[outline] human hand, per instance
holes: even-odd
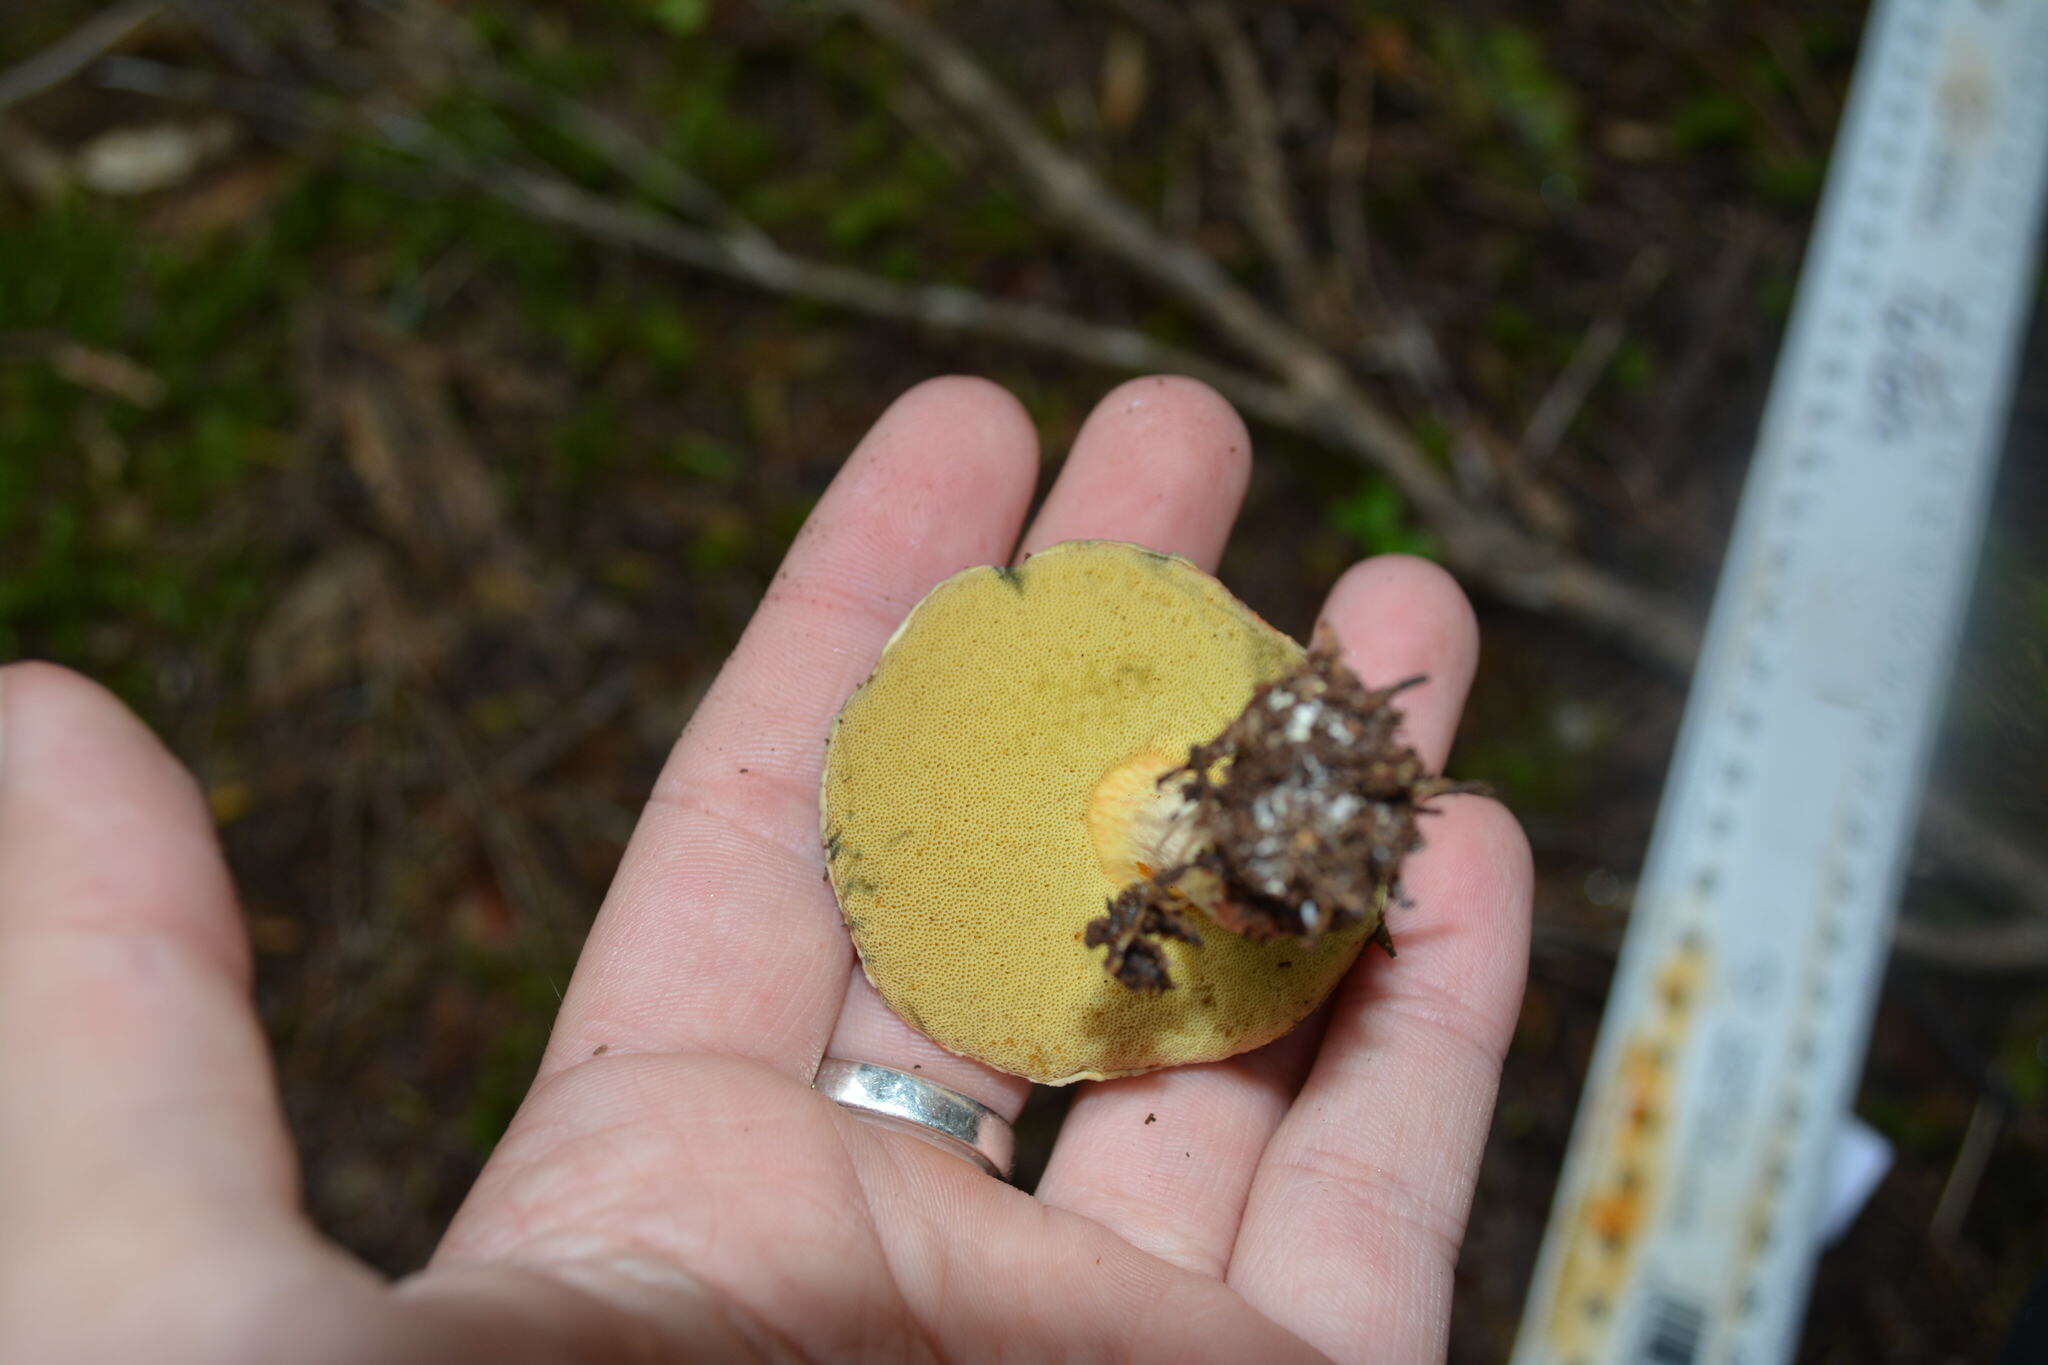
[[[1035,1197],[913,1137],[865,1123],[808,1086],[825,1054],[917,1071],[1014,1117],[1029,1086],[942,1051],[890,1014],[860,974],[822,874],[816,790],[827,725],[911,605],[953,571],[1083,536],[1131,540],[1214,566],[1248,478],[1248,436],[1224,402],[1193,381],[1148,378],[1118,388],[1092,414],[1045,503],[1018,540],[1039,465],[1034,429],[1014,398],[981,381],[948,378],[912,389],[876,423],[820,503],[661,774],[587,943],[533,1088],[426,1270],[389,1285],[318,1236],[298,1207],[297,1176],[249,995],[250,959],[204,805],[177,763],[108,694],[64,671],[33,664],[0,671],[0,1360],[662,1360],[700,1357],[1426,1359],[1443,1353],[1454,1264],[1524,974],[1531,878],[1525,841],[1503,808],[1479,797],[1448,797],[1404,877],[1415,905],[1395,918],[1399,961],[1366,954],[1322,1014],[1273,1046],[1227,1061],[1082,1087]],[[1433,766],[1446,754],[1478,653],[1471,609],[1446,574],[1422,561],[1386,557],[1352,569],[1323,612],[1367,681],[1429,675],[1405,700],[1409,739]]]

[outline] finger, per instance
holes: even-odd
[[[1319,1019],[1274,1044],[1239,1058],[1089,1086],[1072,1105],[1038,1192],[1043,1200],[1099,1221],[1144,1249],[1197,1273],[1222,1274],[1228,1263],[1260,1155],[1288,1108],[1314,1053]],[[1471,608],[1449,575],[1422,560],[1388,556],[1356,566],[1341,579],[1324,607],[1322,623],[1335,632],[1350,666],[1373,685],[1423,673],[1430,681],[1404,694],[1405,733],[1433,768],[1443,761],[1476,664],[1478,640]]]
[[[1020,543],[1019,557],[1063,540],[1114,538],[1185,556],[1213,570],[1240,505],[1249,474],[1250,442],[1243,424],[1229,404],[1205,384],[1178,377],[1151,377],[1122,384],[1099,402],[1086,421],[1058,478]],[[1021,1110],[1030,1083],[944,1051],[895,1016],[864,976],[854,972],[828,1053],[919,1073],[972,1096],[1011,1119]]]
[[[1243,423],[1231,405],[1206,384],[1180,376],[1153,376],[1126,382],[1104,397],[1090,413],[1059,476],[1019,546],[1020,557],[1062,541],[1095,538],[1122,540],[1185,556],[1213,572],[1243,500],[1251,465],[1251,442]]]
[[[852,952],[823,872],[817,790],[828,724],[910,608],[936,583],[966,566],[1005,561],[1031,496],[1038,463],[1035,429],[1017,400],[986,380],[949,378],[924,383],[895,401],[861,442],[802,529],[737,648],[703,700],[658,781],[578,965],[542,1066],[543,1077],[601,1051],[704,1050],[755,1058],[809,1080],[843,999]]]
[[[1322,1047],[1295,1103],[1268,1144],[1252,1187],[1229,1272],[1230,1282],[1254,1305],[1336,1358],[1440,1359],[1445,1348],[1453,1271],[1526,969],[1532,873],[1527,843],[1513,818],[1495,801],[1462,796],[1445,798],[1405,879],[1413,904],[1397,922],[1398,959],[1365,958],[1341,987]]]
[[[24,664],[0,670],[0,1110],[0,1146],[8,1168],[0,1186],[0,1282],[15,1288],[52,1256],[101,1262],[110,1274],[151,1237],[280,1221],[295,1205],[296,1174],[259,1026],[248,997],[250,961],[210,818],[191,778],[136,719],[100,687],[52,665]]]

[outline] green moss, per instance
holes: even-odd
[[[1430,29],[1430,47],[1441,76],[1441,91],[1455,117],[1475,131],[1507,133],[1520,148],[1521,175],[1516,176],[1513,161],[1503,164],[1502,171],[1513,177],[1539,180],[1553,173],[1575,177],[1581,160],[1580,96],[1552,66],[1538,34],[1513,23],[1497,23],[1480,29],[1462,18],[1439,18]]]
[[[95,671],[142,705],[152,704],[159,670],[147,662],[156,647],[195,650],[232,669],[235,643],[263,601],[268,547],[242,533],[250,498],[264,472],[289,458],[295,406],[290,378],[290,305],[305,272],[280,258],[274,235],[259,232],[185,241],[147,237],[120,210],[72,201],[0,221],[0,317],[35,342],[0,371],[0,657],[39,653]],[[154,393],[135,396],[94,386],[61,358],[81,346],[148,373]]]
[[[746,454],[736,446],[704,433],[688,433],[664,448],[661,458],[667,468],[690,478],[721,486],[730,486],[742,476],[748,463]]]
[[[641,354],[667,377],[674,377],[687,370],[703,351],[703,337],[699,328],[675,305],[664,303],[653,303],[642,307],[637,318],[637,341]]]
[[[707,520],[690,540],[685,550],[685,561],[692,570],[709,573],[724,571],[744,562],[759,543],[750,519],[738,513],[723,511]]]
[[[652,0],[649,10],[650,18],[676,36],[692,36],[702,31],[710,23],[712,12],[711,0]]]
[[[1512,357],[1527,355],[1540,341],[1541,331],[1533,316],[1522,306],[1512,302],[1502,301],[1495,304],[1487,315],[1484,325],[1487,337]]]
[[[1756,139],[1756,116],[1752,107],[1737,95],[1717,88],[1698,95],[1684,103],[1669,119],[1668,132],[1673,148],[1681,152],[1696,152],[1720,148],[1748,146]]]
[[[1445,422],[1431,414],[1424,414],[1415,421],[1412,433],[1418,445],[1441,466],[1449,467],[1453,433]]]
[[[1411,520],[1403,497],[1391,482],[1379,476],[1367,476],[1354,492],[1333,505],[1329,514],[1332,525],[1350,539],[1363,554],[1403,553],[1433,558],[1439,553],[1434,537]]]
[[[665,121],[658,139],[661,150],[725,190],[744,189],[774,168],[786,152],[773,129],[741,107],[736,96],[745,76],[738,56],[707,41],[672,44],[670,73],[647,92],[645,107],[662,111]]]
[[[834,245],[843,249],[852,249],[866,245],[882,232],[914,223],[926,208],[928,201],[918,186],[908,180],[887,180],[842,188],[833,195],[835,204],[825,219],[826,235]]]
[[[1617,347],[1610,369],[1611,380],[1619,389],[1631,393],[1647,392],[1656,383],[1659,375],[1659,368],[1655,352],[1649,344],[1637,338],[1627,338]]]
[[[507,1129],[536,1073],[547,1042],[548,1025],[560,1003],[559,974],[548,965],[553,955],[528,942],[501,949],[473,951],[464,967],[484,997],[501,1008],[474,1067],[460,1126],[476,1155],[487,1156]]]
[[[1752,188],[1764,200],[1788,208],[1806,208],[1817,202],[1825,174],[1825,160],[1819,155],[1801,152],[1769,152],[1752,157],[1746,169]]]
[[[565,487],[581,491],[612,466],[624,448],[623,419],[616,401],[601,396],[587,399],[559,421],[553,433],[553,448],[557,467]]]

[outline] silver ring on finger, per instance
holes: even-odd
[[[829,1057],[822,1061],[813,1084],[814,1089],[869,1121],[904,1132],[967,1159],[998,1179],[1007,1178],[1014,1156],[1014,1132],[1005,1118],[971,1097],[908,1072],[874,1064]]]

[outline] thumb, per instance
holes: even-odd
[[[650,1359],[655,1298],[684,1357],[735,1358],[743,1345],[710,1309],[683,1323],[672,1300],[628,1283],[606,1295],[533,1270],[480,1264],[413,1280],[398,1295],[317,1237],[296,1212],[296,1170],[249,991],[250,960],[208,814],[192,779],[137,719],[100,687],[56,667],[31,664],[0,669],[0,1360],[524,1361]]]
[[[0,1322],[44,1319],[77,1308],[87,1315],[166,1244],[196,1246],[205,1235],[295,1222],[296,1173],[259,1026],[249,1000],[250,959],[209,817],[192,779],[139,721],[99,686],[51,665],[25,664],[0,670],[0,1154]],[[93,1295],[95,1303],[72,1305],[47,1300],[59,1277]]]

